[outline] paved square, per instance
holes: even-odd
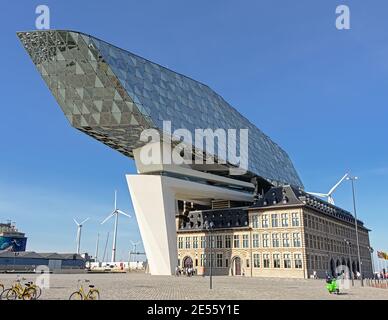
[[[184,276],[179,277],[169,276],[153,276],[142,273],[128,273],[124,274],[50,274],[50,289],[43,290],[42,299],[68,299],[71,293],[77,289],[77,279],[87,279],[99,289],[101,294],[101,299],[136,299],[140,300],[161,299],[186,299],[190,300],[203,299],[235,299],[240,300],[263,299],[290,299],[294,300],[313,299],[335,300],[360,299],[388,299],[388,289],[383,289],[368,287],[362,288],[358,282],[353,288],[346,290],[340,295],[330,295],[326,289],[324,280],[280,279],[270,278],[231,277],[223,276],[213,277],[214,290],[209,290],[209,277],[203,277],[197,276],[189,278]],[[16,275],[0,274],[0,282],[7,287],[16,279]],[[30,280],[34,279],[33,275],[21,275]]]

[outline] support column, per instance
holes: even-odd
[[[140,231],[149,266],[149,270],[152,275],[173,275],[177,262],[177,246],[175,216],[175,200],[174,193],[165,185],[163,185],[164,176],[152,175],[127,175],[127,181]]]

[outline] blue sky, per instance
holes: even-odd
[[[388,138],[388,3],[383,0],[366,1],[298,0],[229,1],[225,0],[129,1],[7,1],[2,4],[0,67],[1,72],[0,179],[0,220],[11,219],[29,236],[28,249],[40,251],[74,251],[76,230],[72,218],[92,218],[84,227],[82,249],[94,254],[97,231],[104,238],[113,227],[112,223],[100,227],[99,223],[113,208],[113,189],[119,192],[119,207],[124,211],[133,212],[124,174],[136,172],[133,161],[70,127],[62,112],[16,37],[15,31],[35,29],[36,5],[47,4],[51,11],[51,28],[76,30],[88,33],[209,85],[289,153],[308,191],[326,192],[348,169],[360,178],[356,185],[359,217],[372,229],[371,240],[374,248],[387,250]],[[118,257],[126,258],[130,240],[140,240],[136,219],[133,213],[133,219],[122,218],[119,230]],[[351,12],[351,30],[340,31],[335,28],[335,7],[340,4],[349,4]],[[345,182],[335,194],[336,203],[345,209],[352,210],[350,184]]]

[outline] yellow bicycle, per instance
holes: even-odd
[[[32,300],[36,299],[36,290],[32,287],[31,287],[30,283],[27,283],[23,286],[20,281],[21,280],[16,280],[12,286],[12,287],[3,291],[2,296],[8,300],[14,300],[19,299],[28,300]]]
[[[39,299],[39,297],[40,297],[42,293],[42,289],[32,281],[28,282],[29,286],[35,290],[36,292],[36,297],[34,298]]]
[[[89,290],[87,291],[84,290],[82,282],[88,283],[91,281],[87,280],[78,280],[78,283],[79,289],[71,294],[69,298],[69,300],[99,300],[100,298],[100,294],[98,289],[96,289],[94,285],[89,285]]]

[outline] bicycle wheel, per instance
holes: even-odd
[[[34,288],[36,292],[36,299],[39,299],[42,293],[42,289],[38,286],[34,286]]]
[[[89,291],[87,296],[87,300],[98,300],[100,299],[100,295],[98,290],[94,289]]]
[[[6,299],[6,293],[7,293],[9,289],[4,289],[1,294],[0,296],[0,300],[2,300]]]
[[[22,296],[23,300],[35,300],[36,298],[36,290],[33,288],[29,288],[25,290]]]
[[[83,298],[82,294],[78,291],[74,292],[70,295],[69,300],[83,300]]]
[[[3,298],[7,299],[8,300],[16,300],[18,296],[17,292],[13,289],[6,289],[3,293]]]

